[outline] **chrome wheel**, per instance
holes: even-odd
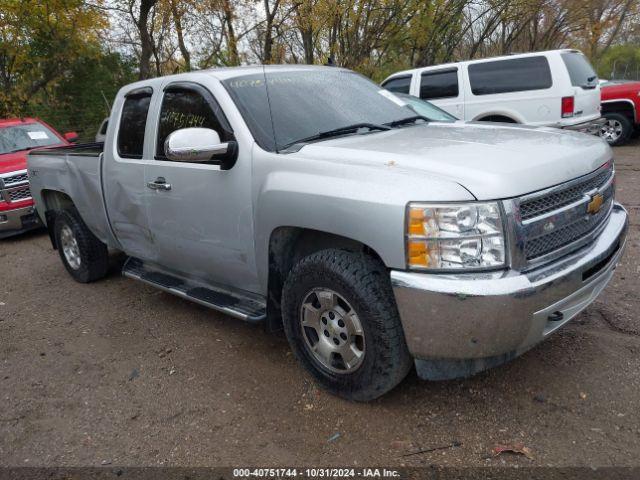
[[[343,374],[355,372],[361,365],[364,359],[365,351],[365,340],[363,328],[356,312],[344,298],[334,291],[326,288],[316,288],[307,293],[302,302],[300,314],[300,318],[305,345],[314,358],[326,368],[333,372]]]
[[[607,119],[606,123],[602,127],[600,132],[600,136],[610,143],[616,142],[622,135],[623,131],[623,126],[621,122],[615,119]]]
[[[65,224],[60,231],[60,240],[63,253],[68,264],[72,269],[77,270],[80,268],[81,264],[80,250],[76,239],[70,227]]]

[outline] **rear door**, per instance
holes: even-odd
[[[448,67],[446,68],[429,70],[421,72],[418,78],[419,82],[419,89],[418,94],[419,98],[429,101],[451,114],[460,119],[465,119],[464,90],[461,86],[462,84],[462,73],[460,68],[456,67]]]
[[[251,151],[239,145],[237,161],[231,169],[223,170],[215,162],[195,163],[171,161],[164,154],[165,139],[175,130],[192,127],[209,128],[217,131],[222,142],[235,140],[233,129],[210,89],[198,83],[186,82],[172,82],[164,86],[160,108],[156,116],[155,149],[152,161],[147,164],[145,178],[146,185],[164,182],[167,186],[162,189],[147,188],[146,199],[150,227],[158,253],[156,261],[158,265],[181,276],[198,280],[208,284],[219,283],[251,291],[258,290],[253,257],[253,223],[251,193]]]
[[[598,84],[597,75],[586,57],[581,53],[577,51],[566,51],[559,54],[568,73],[574,97],[574,116],[571,123],[579,123],[600,117],[600,88]]]

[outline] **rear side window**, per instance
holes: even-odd
[[[164,145],[167,137],[174,131],[185,128],[207,128],[215,130],[219,135],[222,142],[232,141],[233,135],[229,132],[230,128],[224,128],[221,123],[222,111],[211,95],[189,88],[173,87],[165,92],[159,118],[159,127],[156,151],[156,159],[167,160],[164,151]]]
[[[409,76],[396,77],[389,80],[384,83],[382,87],[388,90],[393,92],[409,94],[410,90],[411,79],[411,75],[407,75]]]
[[[458,81],[458,74],[457,69],[447,69],[438,71],[422,73],[420,87],[420,98],[425,99],[432,99],[457,97],[459,92]]]
[[[576,52],[567,52],[561,54],[562,59],[568,71],[572,85],[578,87],[595,87],[597,80],[597,75],[584,55]]]
[[[130,94],[126,96],[123,108],[118,135],[118,142],[117,144],[119,156],[127,158],[142,158],[143,152],[145,128],[152,93],[151,89],[144,89]]]
[[[468,68],[471,90],[474,95],[484,95],[544,89],[552,88],[552,76],[547,58],[543,56],[528,57],[471,64]]]

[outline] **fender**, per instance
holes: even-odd
[[[257,149],[254,164],[254,181],[260,184],[255,186],[254,213],[256,262],[259,281],[264,292],[267,288],[269,265],[269,243],[272,232],[279,227],[296,227],[333,234],[356,241],[369,247],[377,253],[388,268],[406,269],[404,235],[406,205],[412,201],[451,201],[474,200],[473,196],[463,187],[450,181],[438,179],[384,164],[367,166],[335,160],[321,161],[304,156],[271,154]]]

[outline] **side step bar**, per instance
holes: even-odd
[[[263,297],[252,293],[231,291],[220,287],[210,286],[205,287],[159,271],[150,269],[140,259],[129,257],[123,267],[122,273],[126,277],[141,281],[162,290],[180,297],[219,311],[239,319],[253,323],[260,322],[266,319],[266,303]]]

